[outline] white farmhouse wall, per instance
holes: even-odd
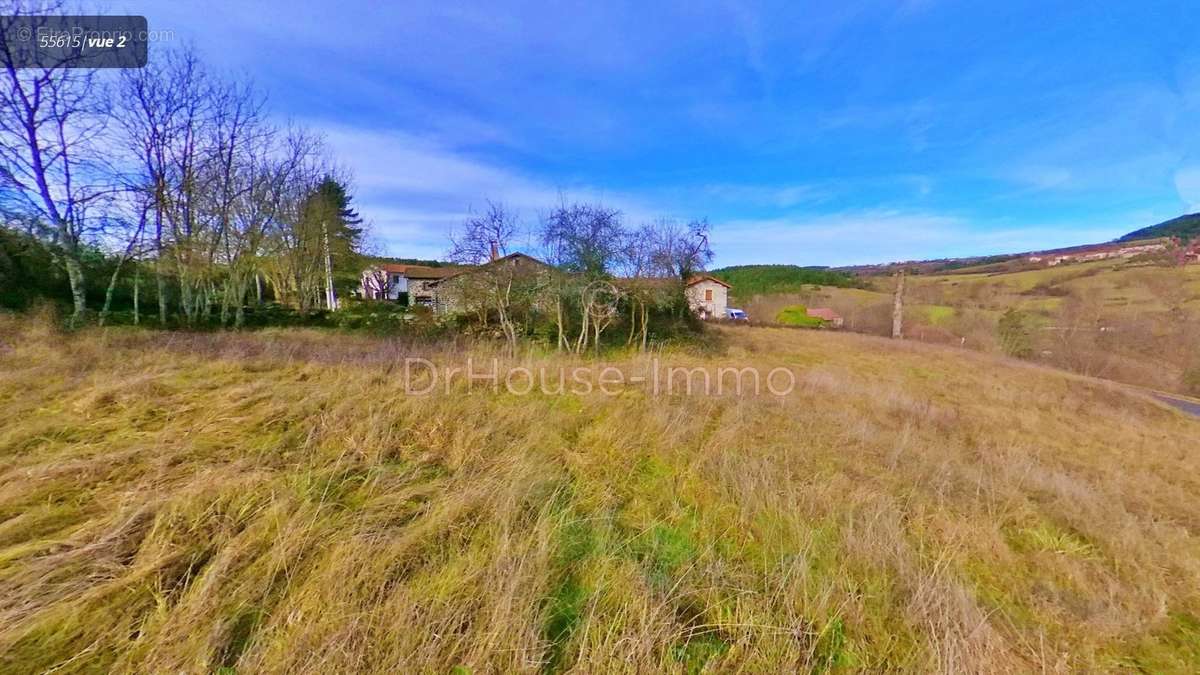
[[[690,308],[702,317],[707,319],[716,318],[720,319],[725,317],[727,305],[727,288],[722,285],[711,280],[705,279],[687,287],[686,294]],[[711,291],[711,299],[708,298]]]
[[[389,273],[389,279],[388,292],[387,296],[389,300],[396,300],[400,297],[400,293],[408,291],[408,280],[406,276],[395,273]]]

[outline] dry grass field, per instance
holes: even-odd
[[[659,352],[656,357],[676,365],[786,367],[796,373],[797,387],[789,396],[656,396],[632,386],[618,395],[518,395],[462,384],[430,396],[407,396],[400,380],[403,357],[417,354],[438,362],[491,354],[485,347],[439,346],[298,330],[240,334],[174,334],[112,329],[61,335],[41,321],[0,317],[0,671],[7,672],[776,672],[815,671],[1003,672],[1103,670],[1196,672],[1200,658],[1200,421],[1109,384],[979,353],[849,334],[764,328],[724,329],[718,352]],[[518,360],[529,365],[569,365],[560,357],[530,354]],[[644,368],[647,356],[612,357],[618,369]]]

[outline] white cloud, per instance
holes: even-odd
[[[1189,212],[1200,211],[1200,166],[1192,165],[1177,169],[1174,174],[1174,183],[1180,199],[1186,204]]]
[[[586,184],[556,185],[449,146],[407,133],[337,126],[323,129],[335,155],[354,167],[356,199],[360,211],[372,224],[375,237],[386,253],[394,256],[436,258],[446,251],[448,234],[470,211],[491,197],[517,210],[527,226],[564,194],[572,200],[599,201],[622,210],[628,222],[637,223],[658,217],[693,218],[704,214],[684,212],[678,205],[702,209],[721,204],[791,210],[789,215],[771,218],[714,219],[712,240],[718,265],[774,262],[814,265],[841,265],[1002,253],[1104,241],[1123,233],[1140,222],[1137,218],[1118,219],[1109,224],[1065,227],[1060,224],[1024,225],[1001,222],[979,223],[957,215],[881,208],[853,210],[830,214],[810,210],[829,199],[832,187],[801,184],[772,186],[721,184],[660,190],[650,196],[604,191]],[[929,192],[929,177],[911,176],[915,190],[921,195]],[[1200,200],[1200,170],[1183,176],[1184,183],[1193,179]],[[1041,181],[1052,184],[1057,176],[1051,169]]]
[[[1036,248],[1050,248],[1105,241],[1128,231],[1136,219],[1122,218],[1107,224],[1076,228],[1065,228],[1058,224],[1019,225],[990,223],[985,227],[964,218],[950,215],[880,209],[757,220],[743,220],[726,223],[713,231],[713,248],[718,252],[720,265],[770,263],[833,266],[1021,252]]]
[[[472,207],[480,207],[488,199],[496,200],[517,211],[526,225],[532,225],[538,215],[557,203],[562,195],[571,200],[597,201],[621,210],[627,221],[635,223],[673,214],[655,208],[632,195],[601,190],[586,184],[553,184],[474,156],[457,148],[401,131],[375,130],[310,123],[322,132],[336,157],[353,168],[355,201],[361,214],[371,223],[374,236],[389,255],[408,257],[437,257],[445,252],[448,232],[465,218]]]

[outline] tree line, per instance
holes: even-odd
[[[449,260],[475,268],[441,285],[444,298],[480,326],[496,325],[512,351],[521,337],[540,333],[559,350],[577,353],[600,349],[602,336],[613,326],[624,325],[624,344],[646,349],[655,321],[661,335],[677,334],[683,326],[695,328],[685,295],[686,282],[712,260],[707,219],[683,223],[665,218],[636,226],[626,224],[619,210],[599,204],[568,203],[565,199],[540,216],[529,232],[523,230],[514,211],[499,202],[488,202],[486,209],[467,218],[451,238]],[[530,249],[543,260],[508,255],[521,235],[531,235],[536,242]]]
[[[132,272],[134,309],[150,294],[159,324],[177,319],[186,326],[217,320],[223,325],[242,326],[247,305],[268,297],[304,312],[337,306],[335,274],[356,276],[363,235],[362,220],[351,206],[348,174],[337,166],[319,135],[298,125],[274,123],[267,114],[266,97],[250,82],[215,73],[190,49],[163,50],[145,68],[114,71],[70,68],[68,61],[39,68],[16,68],[15,46],[0,42],[0,213],[11,244],[37,243],[66,277],[75,323],[97,309],[87,290],[97,284],[88,274],[102,268],[108,277],[99,311],[100,322],[108,315],[118,284]],[[9,268],[19,267],[10,251]],[[106,265],[95,265],[97,255],[106,259]],[[26,261],[38,257],[26,250]]]
[[[72,324],[95,316],[102,325],[120,308],[132,310],[132,323],[151,320],[159,326],[246,325],[247,311],[272,301],[306,315],[334,308],[363,279],[364,222],[352,206],[349,173],[337,165],[319,134],[301,126],[276,122],[269,113],[266,96],[251,82],[214,71],[190,48],[157,50],[144,68],[123,70],[75,69],[66,61],[37,68],[18,68],[13,46],[0,41],[0,295],[0,305],[19,306],[36,297],[70,298]],[[452,238],[448,259],[455,264],[482,266],[456,283],[460,310],[486,329],[496,328],[513,347],[520,336],[541,330],[561,350],[578,352],[596,348],[614,325],[626,328],[625,342],[645,348],[653,333],[669,335],[692,320],[684,296],[685,281],[712,260],[708,221],[627,224],[619,211],[601,204],[570,203],[564,198],[526,232],[512,210],[497,202],[469,215]],[[526,234],[533,238],[528,250],[549,265],[550,275],[520,262],[490,266],[493,248],[507,255]],[[0,18],[0,30],[22,13],[20,4]]]

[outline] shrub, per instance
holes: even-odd
[[[1026,313],[1009,307],[999,320],[997,330],[1000,343],[1005,354],[1017,358],[1030,358],[1033,354],[1033,340],[1032,333]]]

